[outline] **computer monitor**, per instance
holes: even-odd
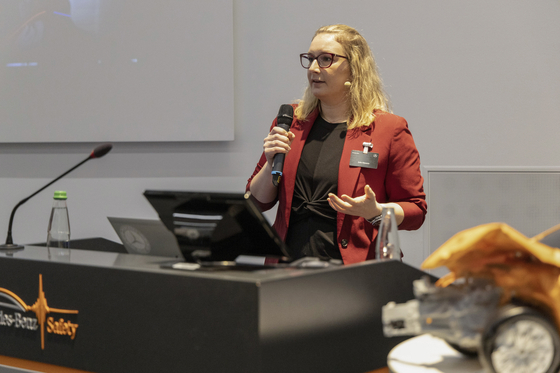
[[[157,212],[164,225],[175,235],[182,253],[187,261],[209,260],[214,261],[233,261],[237,256],[242,255],[280,256],[289,257],[286,245],[271,226],[249,194],[233,193],[145,190],[144,195]]]

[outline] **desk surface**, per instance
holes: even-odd
[[[135,271],[198,277],[239,281],[242,282],[271,281],[284,278],[316,273],[322,269],[290,268],[280,271],[273,268],[267,269],[244,270],[239,270],[224,268],[203,269],[194,271],[162,268],[162,264],[178,261],[168,257],[161,257],[108,252],[70,249],[70,262],[62,263],[64,264],[122,270],[122,269]],[[0,258],[9,258],[56,263],[48,258],[48,251],[45,247],[35,246],[25,246],[24,250],[8,253],[0,251]],[[329,270],[336,269],[338,267],[330,267]],[[349,268],[341,266],[337,269]]]
[[[449,346],[446,342],[441,339],[428,334],[424,334],[407,340],[401,343],[391,350],[388,356],[388,366],[391,372],[396,373],[484,373],[485,371],[477,358],[466,357]]]

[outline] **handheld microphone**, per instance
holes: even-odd
[[[16,211],[19,207],[37,194],[63,177],[89,160],[96,158],[100,158],[107,154],[112,148],[112,144],[106,143],[96,147],[87,158],[58,177],[29,196],[21,200],[14,208],[11,213],[8,230],[6,242],[4,245],[0,245],[0,251],[15,251],[20,250],[24,248],[24,246],[13,243],[12,234],[12,228],[14,216]]]
[[[287,104],[283,104],[280,108],[277,117],[277,126],[278,126],[287,131],[289,131],[293,118],[293,107]],[[272,181],[274,186],[278,186],[280,182],[281,178],[283,174],[283,166],[285,157],[285,153],[276,153],[273,159],[272,166]]]

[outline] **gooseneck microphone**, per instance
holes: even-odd
[[[0,251],[9,251],[20,250],[24,248],[22,245],[14,244],[12,237],[12,228],[14,216],[16,211],[19,207],[37,194],[57,181],[63,177],[89,160],[96,158],[100,158],[107,154],[112,148],[112,144],[106,143],[96,147],[87,158],[58,177],[29,196],[21,200],[14,208],[11,213],[8,229],[7,237],[5,245],[0,245]]]
[[[276,126],[278,126],[287,131],[289,131],[291,125],[293,120],[293,107],[287,104],[283,104],[280,108],[277,117],[277,122]],[[285,153],[276,153],[273,159],[272,166],[272,182],[274,186],[278,186],[280,182],[281,178],[283,174],[283,166],[285,157]]]

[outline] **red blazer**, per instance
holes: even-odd
[[[345,194],[354,198],[364,194],[364,188],[367,183],[373,190],[379,203],[396,202],[404,209],[404,219],[398,229],[411,230],[418,229],[423,223],[427,209],[423,187],[423,179],[421,175],[419,155],[405,119],[398,116],[376,110],[374,122],[368,126],[348,130],[339,166],[338,185],[338,196]],[[264,212],[279,202],[276,219],[273,226],[284,241],[288,230],[297,168],[302,151],[311,128],[318,115],[317,109],[304,121],[294,120],[290,129],[295,135],[291,148],[285,159],[282,179],[278,189],[277,199],[269,203],[257,202]],[[378,229],[361,217],[337,213],[337,241],[344,263],[349,264],[375,258],[375,240]],[[354,167],[349,165],[352,150],[363,150],[362,142],[369,142],[373,144],[372,152],[379,154],[377,169]],[[248,192],[252,179],[266,163],[264,152],[246,186]],[[271,127],[276,125],[275,119]]]

